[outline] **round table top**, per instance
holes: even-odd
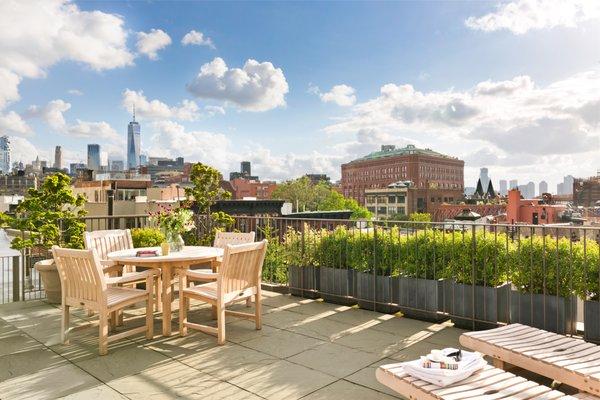
[[[171,252],[165,256],[136,257],[136,253],[141,250],[153,250],[160,254],[162,253],[160,247],[148,247],[122,250],[109,253],[107,257],[111,260],[118,262],[136,264],[134,265],[179,262],[197,262],[209,261],[212,259],[223,256],[224,250],[220,248],[200,246],[185,246],[181,252]]]

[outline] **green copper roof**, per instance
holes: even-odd
[[[379,159],[387,157],[416,154],[434,156],[447,158],[451,159],[455,159],[455,157],[451,157],[434,151],[428,148],[424,149],[417,148],[413,145],[410,144],[403,148],[395,148],[395,146],[387,145],[382,145],[380,151],[373,152],[365,156],[352,161],[350,162],[357,162],[369,160]]]

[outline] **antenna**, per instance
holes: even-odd
[[[133,122],[135,122],[135,103],[133,103]]]

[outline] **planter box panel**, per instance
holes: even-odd
[[[349,306],[356,304],[356,300],[354,299],[355,271],[351,269],[342,269],[326,267],[319,267],[320,282],[320,286],[319,290],[321,298],[328,302]]]
[[[506,320],[508,305],[499,301],[499,292],[506,292],[507,288],[503,286],[499,288],[486,286],[461,284],[449,281],[444,286],[445,291],[444,298],[444,302],[446,310],[452,317],[455,326],[465,329],[490,329],[496,327],[499,320],[499,313]]]
[[[522,293],[514,290],[510,294],[511,298],[510,302],[511,306],[510,314],[511,322],[524,324],[549,331],[561,334],[572,334],[576,333],[576,299],[574,296],[567,298],[550,295]]]
[[[313,299],[319,298],[319,292],[318,294],[320,277],[316,268],[311,266],[300,267],[296,266],[289,266],[288,270],[289,276],[290,293],[293,295]]]
[[[360,307],[368,310],[372,310],[384,313],[395,313],[400,309],[391,304],[376,304],[379,303],[392,303],[391,286],[391,277],[387,276],[375,276],[371,273],[356,272],[356,301]]]
[[[417,278],[398,277],[392,279],[393,302],[397,304],[404,315],[410,318],[421,319],[429,321],[438,322],[449,319],[438,312],[443,310],[440,308],[443,295],[443,281],[439,280],[432,280]]]
[[[600,302],[596,301],[591,301],[589,300],[584,302],[584,336],[585,340],[591,342],[600,344]]]

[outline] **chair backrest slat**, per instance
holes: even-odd
[[[63,300],[68,299],[87,302],[96,303],[103,301],[103,293],[107,287],[98,256],[93,250],[82,250],[66,249],[55,246],[52,249],[53,256],[60,276],[61,282]]]
[[[226,295],[229,293],[239,292],[249,288],[260,286],[261,282],[262,268],[266,252],[267,241],[264,240],[260,242],[236,245],[227,245],[225,249],[223,261],[219,271],[218,288],[221,296]]]
[[[213,246],[219,248],[225,249],[226,245],[237,245],[242,244],[253,243],[255,239],[255,232],[250,232],[246,233],[240,232],[223,232],[217,231],[213,245]]]
[[[101,260],[106,260],[108,253],[115,251],[124,250],[133,248],[133,243],[130,229],[118,229],[116,230],[102,230],[91,232],[85,232],[84,239],[86,249],[92,249],[96,251]]]

